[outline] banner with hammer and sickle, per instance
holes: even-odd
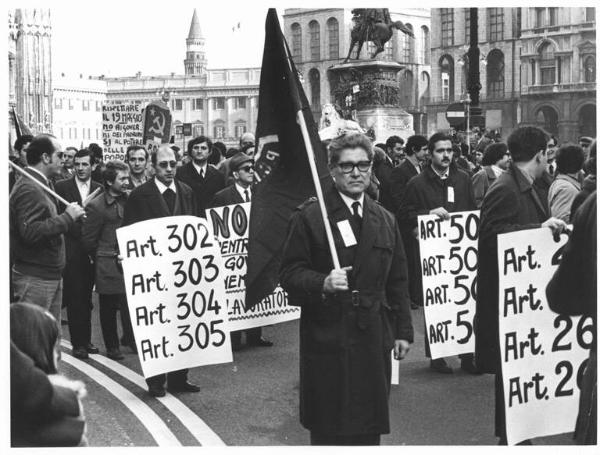
[[[162,143],[168,143],[170,138],[172,118],[171,113],[167,104],[159,101],[149,103],[145,109],[144,115],[143,138],[143,142],[149,153],[155,147]]]

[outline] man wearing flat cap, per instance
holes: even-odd
[[[588,158],[589,160],[590,151],[590,147],[593,141],[593,138],[586,136],[581,136],[578,141],[579,144],[583,149],[586,161]]]
[[[230,159],[229,166],[235,183],[216,193],[210,207],[218,207],[242,203],[251,201],[252,195],[252,185],[254,181],[254,163],[253,158],[241,152],[239,152]],[[246,341],[249,346],[254,346],[269,347],[274,344],[262,337],[262,329],[259,327],[252,329],[246,330]],[[231,333],[232,350],[237,351],[241,349],[241,335],[242,331],[235,331]]]

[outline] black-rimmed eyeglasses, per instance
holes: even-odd
[[[350,162],[338,162],[337,165],[344,174],[351,174],[356,167],[360,172],[366,172],[370,170],[371,166],[371,161],[361,161],[356,163]]]

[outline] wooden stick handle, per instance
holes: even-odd
[[[61,202],[66,206],[70,205],[70,202],[69,202],[60,196],[51,189],[39,181],[34,177],[18,166],[9,160],[10,166],[17,171],[22,174],[22,176],[26,177],[42,188],[46,192],[54,197]]]

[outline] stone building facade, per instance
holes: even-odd
[[[560,141],[575,141],[579,135],[596,135],[596,111],[595,61],[596,53],[594,8],[478,8],[478,41],[481,54],[480,69],[480,105],[483,109],[487,128],[500,130],[504,138],[519,125],[536,125],[559,137]],[[433,8],[432,13],[432,96],[427,107],[430,132],[450,129],[444,113],[451,102],[461,102],[465,99],[468,65],[467,53],[469,45],[469,8]]]

